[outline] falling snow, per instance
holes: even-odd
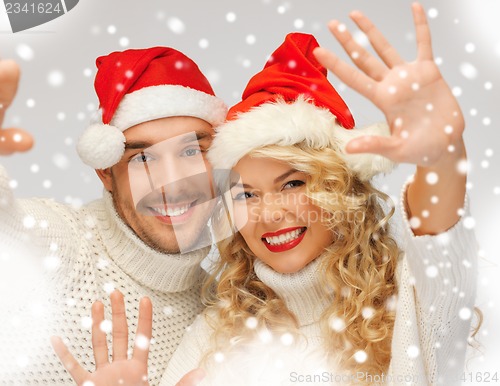
[[[467,53],[471,53],[475,52],[476,48],[474,44],[472,43],[467,43],[465,46],[465,50]]]
[[[433,172],[430,172],[426,174],[426,182],[430,185],[434,185],[438,183],[439,179],[439,177],[437,173]]]
[[[121,37],[119,40],[119,45],[124,48],[128,47],[130,43],[129,38],[125,37]]]
[[[304,28],[304,21],[301,19],[296,19],[293,24],[296,29],[300,29]]]
[[[438,276],[439,272],[438,267],[434,266],[436,265],[430,265],[432,266],[428,266],[425,271],[427,276],[430,278],[434,278]]]
[[[53,70],[55,71],[51,71],[48,75],[47,80],[49,84],[50,85],[54,87],[59,87],[63,85],[65,79],[64,75],[61,71],[57,70]]]
[[[135,345],[138,348],[142,350],[146,350],[149,348],[150,342],[148,338],[145,336],[140,334],[136,336]]]
[[[249,329],[254,329],[256,328],[258,324],[258,320],[254,317],[248,317],[245,322],[245,326]]]
[[[354,357],[355,361],[359,363],[364,363],[367,359],[368,357],[365,351],[361,350],[355,352]]]
[[[100,323],[99,327],[101,331],[107,334],[111,332],[112,330],[112,322],[109,320],[104,320]]]
[[[467,320],[471,318],[472,314],[471,310],[468,308],[462,308],[461,310],[460,308],[459,315],[460,319],[465,320]]]
[[[183,21],[180,19],[176,17],[170,17],[167,21],[167,25],[170,30],[175,34],[179,35],[184,33],[186,31],[186,27]]]
[[[464,77],[471,80],[475,79],[478,75],[478,72],[475,66],[470,63],[466,62],[460,65],[460,71]]]
[[[346,327],[345,322],[342,318],[338,317],[333,317],[332,319],[331,317],[329,324],[330,328],[336,332],[342,332],[345,328]]]
[[[419,347],[412,345],[407,348],[407,354],[409,358],[414,359],[418,357],[420,353]]]
[[[433,19],[434,18],[436,18],[439,14],[438,10],[434,8],[430,8],[428,11],[428,16]]]
[[[16,108],[6,118],[6,125],[10,126],[17,122],[36,136],[36,148],[31,154],[6,157],[4,161],[11,177],[7,185],[19,196],[57,196],[60,201],[79,206],[100,194],[99,183],[92,171],[81,165],[74,148],[78,137],[98,103],[90,88],[96,71],[93,57],[72,61],[71,55],[51,66],[44,64],[48,52],[46,46],[54,36],[19,35],[18,39],[6,47],[8,53],[22,64],[23,74],[37,74],[38,84],[22,83],[17,95]],[[466,116],[466,140],[469,160],[457,164],[458,171],[468,175],[469,198],[473,216],[465,215],[462,222],[466,229],[475,230],[486,251],[483,264],[488,267],[498,250],[495,231],[499,222],[494,216],[500,206],[500,175],[498,158],[500,142],[497,131],[498,115],[494,102],[498,98],[497,70],[500,57],[499,28],[486,24],[487,8],[476,10],[486,21],[478,28],[478,21],[458,7],[435,3],[427,12],[435,39],[435,62],[447,79]],[[159,3],[150,13],[155,29],[147,33],[149,39],[142,39],[138,30],[130,29],[111,14],[100,20],[89,19],[80,29],[76,48],[95,45],[94,53],[131,48],[153,42],[152,36],[163,36],[171,31],[168,44],[181,46],[199,62],[208,79],[229,103],[232,96],[240,97],[243,83],[263,64],[264,46],[271,39],[278,41],[290,28],[317,33],[320,42],[327,48],[338,49],[325,26],[327,19],[334,16],[345,22],[350,6],[339,5],[338,15],[319,15],[312,9],[306,13],[292,1],[278,2],[267,0],[259,3],[261,15],[272,14],[277,20],[273,34],[256,27],[255,21],[233,4],[210,16],[224,28],[225,35],[218,35],[205,26],[195,25],[174,6],[168,9]],[[479,335],[493,338],[491,323],[499,323],[497,305],[487,301],[498,285],[495,274],[499,269],[495,267],[478,270],[486,295],[478,294],[478,303],[487,317]],[[217,46],[234,35],[239,44],[225,51],[225,58],[215,60]],[[46,220],[27,216],[21,221],[27,230],[52,226]],[[40,260],[46,269],[58,269],[61,259],[54,250],[53,254]],[[369,121],[373,114],[352,103],[357,122]],[[43,91],[65,95],[68,102],[47,104]],[[367,36],[349,25],[355,40],[363,47],[369,47]],[[329,324],[332,331],[340,332],[345,329],[345,320],[333,317]],[[425,273],[430,278],[436,278],[444,268],[427,264]],[[417,229],[429,211],[423,211],[410,219],[410,225]],[[446,201],[448,196],[432,197],[427,205],[431,209]],[[458,315],[461,320],[471,320],[473,311],[468,308],[462,308]],[[29,355],[20,355],[16,357],[18,366],[27,367],[30,361]],[[410,346],[406,353],[411,359],[419,356],[418,347]],[[399,44],[390,27],[383,26],[390,41]],[[397,192],[399,181],[386,183],[388,192]],[[92,321],[90,317],[81,319],[81,328],[90,329]],[[248,329],[257,329],[257,320],[250,318],[245,323]],[[437,175],[426,175],[427,182],[432,185],[440,181]],[[412,44],[416,40],[413,32],[403,31],[401,38],[410,37]],[[338,89],[341,94],[352,91],[342,83]],[[368,15],[375,15],[370,4],[362,9]],[[172,307],[164,307],[163,314],[170,315],[174,312]],[[232,72],[237,73],[238,84],[227,76]],[[358,352],[356,359],[361,362],[366,352]],[[421,88],[417,82],[410,85],[415,92]],[[76,299],[66,299],[68,306],[75,305]],[[109,291],[115,286],[107,282],[104,290]],[[447,235],[441,235],[438,239],[447,244]],[[338,31],[346,31],[346,25],[339,24]],[[28,121],[28,115],[35,117],[39,122]],[[82,83],[77,85],[72,77],[81,79]],[[399,76],[404,79],[409,75],[402,71]],[[341,296],[350,296],[347,287]],[[84,82],[89,86],[86,90],[80,85]],[[454,41],[449,47],[442,42]],[[389,94],[398,91],[388,87]],[[472,262],[459,262],[470,267]],[[397,47],[407,48],[405,42]],[[84,190],[92,186],[96,191]],[[350,56],[357,59],[359,52]],[[83,386],[94,386],[90,381]],[[364,310],[363,318],[370,314]],[[397,12],[405,10],[398,6]],[[458,151],[454,146],[449,151]]]
[[[61,153],[57,153],[53,155],[52,160],[55,166],[62,170],[66,170],[70,168],[70,162],[67,156]]]
[[[34,52],[32,48],[26,44],[21,44],[17,46],[16,51],[17,55],[23,60],[26,61],[30,61],[34,59]]]

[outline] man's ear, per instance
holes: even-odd
[[[112,192],[112,175],[111,168],[106,168],[108,169],[95,169],[96,173],[102,182],[105,188],[108,192]]]

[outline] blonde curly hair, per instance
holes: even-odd
[[[389,197],[372,186],[370,182],[364,182],[357,178],[333,148],[314,149],[304,143],[291,146],[272,145],[253,150],[249,156],[275,159],[289,164],[295,169],[307,175],[306,193],[311,202],[330,215],[324,220],[335,235],[335,240],[322,254],[320,271],[325,297],[332,300],[320,319],[321,330],[324,338],[324,348],[335,367],[355,373],[359,371],[374,375],[386,373],[391,357],[391,343],[396,311],[387,304],[392,304],[397,292],[397,287],[395,275],[400,251],[395,241],[390,234],[388,221],[395,211],[392,203],[387,214],[383,202],[389,202]],[[204,302],[215,310],[214,317],[207,320],[214,330],[212,337],[212,350],[204,356],[202,363],[207,364],[212,361],[215,353],[238,349],[255,338],[261,328],[266,328],[276,333],[285,332],[300,335],[298,321],[280,297],[258,278],[254,270],[254,262],[256,258],[239,233],[235,233],[232,237],[219,242],[220,260],[216,262],[214,271],[203,290]],[[227,210],[222,206],[213,219],[215,231],[224,234],[226,221],[221,221],[228,216]],[[369,358],[363,363],[358,363],[353,356],[359,350],[365,351]],[[345,324],[345,328],[338,332],[330,326],[339,317]],[[257,318],[257,328],[249,329],[244,325],[249,317]],[[373,312],[370,317],[364,318],[362,312],[367,309]]]

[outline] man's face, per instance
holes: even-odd
[[[150,247],[164,253],[177,253],[193,249],[200,239],[207,236],[207,223],[213,208],[213,193],[211,183],[211,170],[205,156],[211,143],[214,132],[210,124],[200,119],[191,117],[167,117],[139,124],[128,129],[124,133],[126,139],[125,152],[120,162],[111,168],[98,173],[107,190],[111,192],[116,210],[125,223]],[[200,247],[208,245],[200,242]]]

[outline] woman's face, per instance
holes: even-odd
[[[240,160],[233,169],[240,175],[240,181],[231,190],[234,207],[235,224],[251,251],[260,259],[279,273],[291,273],[298,272],[322,253],[325,247],[329,246],[333,240],[333,235],[322,218],[322,211],[319,207],[312,204],[306,195],[306,174],[295,170],[287,163],[268,158],[252,158],[248,155]]]

